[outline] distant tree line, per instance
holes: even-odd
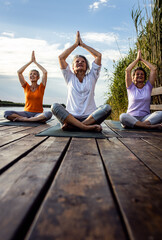
[[[10,106],[17,107],[23,107],[26,105],[23,103],[17,103],[10,101],[4,101],[0,100],[0,107],[6,107]],[[51,106],[52,105],[44,104],[43,103],[43,107],[50,108]]]
[[[147,6],[142,10],[139,4],[137,9],[132,9],[132,17],[136,30],[137,36],[137,40],[133,49],[130,48],[127,56],[122,58],[116,63],[114,63],[114,69],[113,74],[111,77],[108,75],[108,71],[106,68],[105,71],[107,74],[108,86],[109,90],[108,95],[108,99],[106,102],[110,104],[112,108],[111,118],[115,120],[119,120],[119,116],[122,112],[126,112],[127,108],[127,94],[125,84],[125,70],[128,65],[136,58],[138,49],[141,49],[143,58],[157,66],[157,79],[155,84],[155,88],[156,87],[162,86],[162,35],[161,37],[162,29],[162,1],[158,0],[152,0],[152,6],[150,15],[149,15]],[[153,103],[162,103],[162,97],[159,96],[152,99]],[[143,64],[139,63],[138,65],[142,66],[148,73],[148,70]]]

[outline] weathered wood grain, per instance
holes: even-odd
[[[161,138],[159,137],[160,138],[155,137],[151,137],[151,136],[147,138],[142,138],[143,141],[145,141],[155,147],[162,151],[162,135],[161,133]]]
[[[12,142],[14,142],[14,141],[19,139],[28,135],[27,133],[16,133],[18,134],[14,134],[8,135],[0,136],[0,147],[1,147]]]
[[[108,141],[104,140],[97,140],[109,177],[111,183],[120,208],[127,227],[129,233],[130,239],[136,240],[153,239],[160,240],[162,235],[162,230],[161,226],[162,220],[162,183],[160,179],[150,171],[147,167],[116,138],[113,138]],[[143,149],[140,147],[139,151]],[[154,155],[152,160],[154,161]],[[128,140],[132,141],[133,139]]]
[[[132,138],[134,139],[128,138],[126,139],[122,138],[121,140],[144,164],[149,168],[158,176],[162,179],[162,151],[149,144],[145,141],[142,140],[138,138]],[[159,142],[159,146],[162,146],[162,140],[160,144]]]
[[[101,125],[102,126],[102,130],[103,134],[107,137],[120,137],[120,135],[111,130],[112,129],[103,122]]]
[[[35,240],[40,239],[77,240],[111,239],[109,240],[116,239],[126,239],[114,201],[106,179],[102,163],[97,149],[95,139],[83,139],[73,138],[69,148],[56,177],[47,196],[45,204],[43,205],[37,220],[31,231],[30,236],[26,239]]]
[[[19,133],[24,131],[25,130],[29,130],[33,128],[29,127],[15,127],[14,128],[10,128],[6,129],[8,128],[4,129],[6,130],[0,131],[0,137],[1,137],[14,134],[15,133]]]
[[[46,137],[43,138],[41,137],[36,138],[31,135],[29,135],[16,141],[4,146],[0,148],[0,174],[9,167],[15,162],[19,160],[22,156],[26,155],[30,150],[43,141]]]
[[[1,175],[0,180],[0,240],[6,240],[13,239],[20,240],[24,239],[23,234],[31,220],[31,216],[36,212],[40,202],[43,201],[43,197],[50,186],[50,183],[55,175],[55,169],[66,146],[68,142],[68,139],[57,138],[49,138],[36,148],[19,162],[12,166],[12,168]]]

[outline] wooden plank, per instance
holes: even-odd
[[[150,106],[150,110],[152,110],[161,111],[162,109],[162,104],[154,105],[151,104]]]
[[[16,128],[16,126],[8,126],[0,125],[0,131],[4,131],[5,129],[9,129]]]
[[[156,176],[141,162],[136,158],[134,154],[127,149],[118,139],[114,138],[107,140],[97,140],[106,169],[116,197],[124,219],[129,233],[130,239],[135,240],[153,239],[160,240],[162,235],[162,230],[161,226],[162,220],[162,183],[160,179]]]
[[[149,145],[147,142],[140,139],[134,139],[136,138],[130,139],[131,138],[124,139],[124,138],[120,140],[137,156],[137,157],[149,168],[158,176],[162,179],[162,150],[162,140],[160,144],[161,146],[161,150],[158,149],[153,146]]]
[[[151,96],[160,95],[162,95],[162,87],[156,87],[158,88],[153,88],[152,91]]]
[[[160,138],[154,137],[152,138],[148,137],[150,138],[142,138],[143,141],[145,141],[155,147],[159,149],[160,150],[162,150],[162,134]]]
[[[102,126],[102,130],[103,134],[107,137],[117,137],[121,136],[114,131],[104,122],[100,125]]]
[[[18,133],[16,134],[8,135],[0,136],[0,147],[1,147],[14,141],[24,137],[28,135],[27,133]]]
[[[1,146],[0,153],[0,173],[1,173],[13,164],[19,160],[22,156],[26,154],[33,148],[38,144],[42,142],[46,137],[35,137],[34,139],[32,135],[30,135],[16,141],[2,147]]]
[[[25,131],[23,130],[28,130],[32,128],[30,127],[18,127],[10,128],[11,127],[4,129],[6,130],[0,131],[0,136],[3,137],[1,136],[11,135],[17,133]]]
[[[38,240],[48,239],[69,240],[76,240],[86,239],[90,240],[99,239],[106,240],[126,239],[112,196],[108,186],[100,157],[97,149],[95,139],[82,139],[74,138],[66,155],[62,163],[55,180],[51,187],[50,191],[42,208],[39,216],[37,216],[37,220],[32,228],[30,236],[26,239]]]
[[[38,207],[47,191],[56,172],[58,162],[63,151],[67,144],[69,139],[65,138],[64,139],[49,138],[42,143],[30,153],[25,157],[23,158],[8,171],[2,174],[0,178],[0,240],[19,239],[24,239],[23,235],[30,221],[34,213],[36,213]]]

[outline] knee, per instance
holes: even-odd
[[[123,124],[125,124],[127,117],[127,113],[122,113],[119,117],[120,122]]]
[[[103,109],[106,115],[109,116],[111,113],[111,108],[109,104],[105,104],[103,107]]]
[[[60,104],[56,103],[55,103],[51,105],[51,110],[54,115],[55,115],[55,114],[58,110],[60,106]]]
[[[109,104],[105,104],[104,107],[105,111],[110,112],[111,112],[111,108]]]
[[[44,115],[46,119],[47,120],[51,119],[52,115],[52,112],[50,111],[46,111],[48,112],[44,112]]]
[[[11,111],[5,111],[4,114],[4,118],[6,118],[6,119],[12,114]]]

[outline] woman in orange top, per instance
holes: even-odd
[[[6,118],[12,121],[17,121],[44,122],[51,118],[53,116],[52,115],[51,111],[43,112],[43,98],[47,80],[47,72],[41,65],[36,62],[34,50],[31,57],[31,61],[26,64],[21,68],[17,71],[20,83],[24,89],[25,97],[25,104],[24,111],[5,111],[4,116]],[[31,70],[29,74],[29,78],[31,82],[30,86],[25,80],[23,74],[24,70],[32,63],[35,63],[42,72],[43,73],[42,82],[38,86],[38,81],[40,77],[39,72],[36,70]]]

